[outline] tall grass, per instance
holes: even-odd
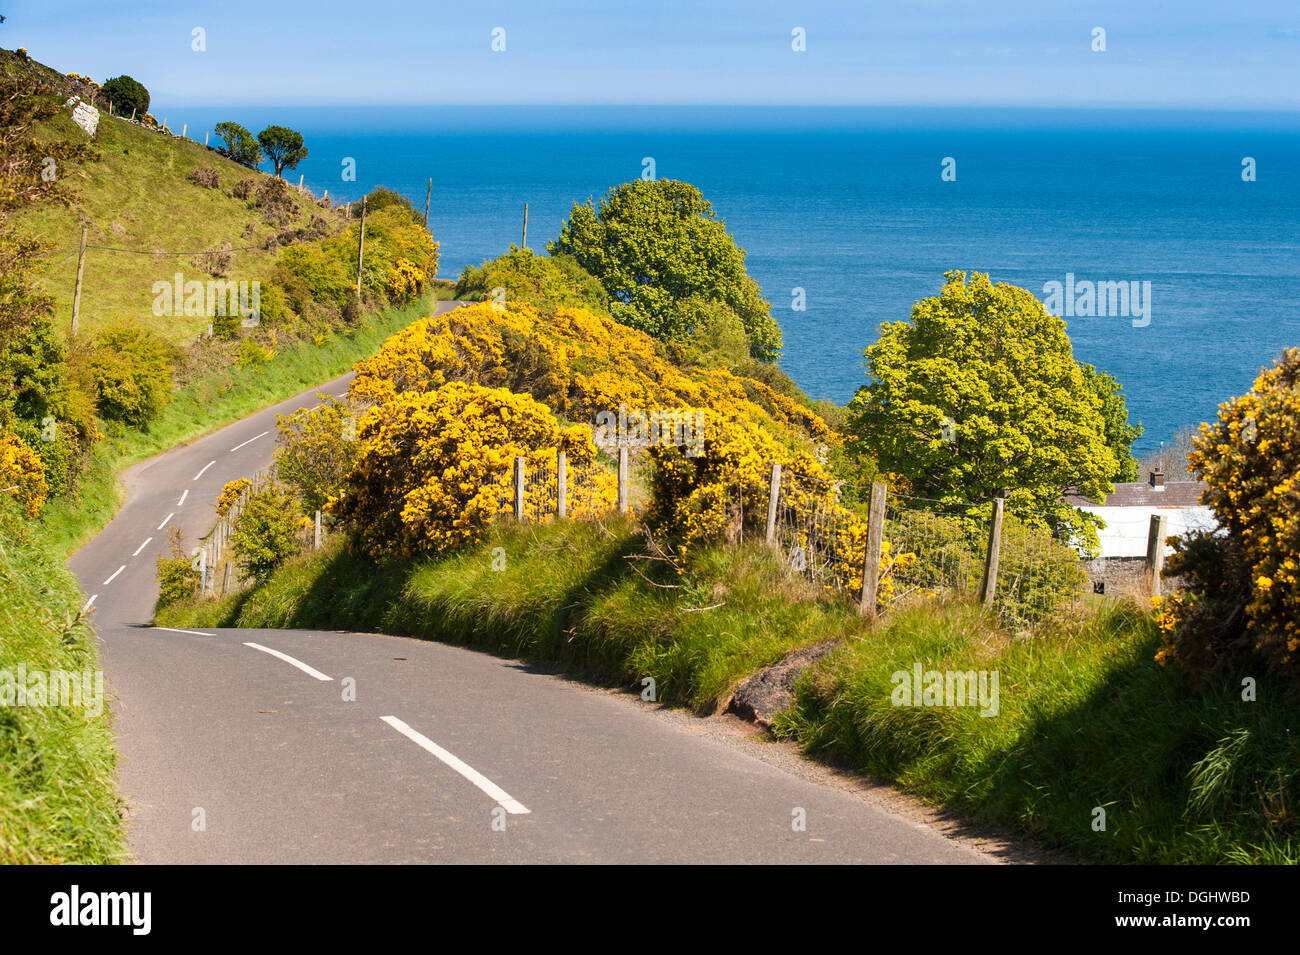
[[[96,715],[85,707],[41,705],[0,705],[0,863],[110,863],[123,859],[122,807],[114,791],[115,754],[105,700],[103,711]],[[41,526],[24,520],[10,501],[0,499],[0,668],[16,681],[21,663],[28,673],[62,670],[79,673],[97,668],[95,634],[78,616],[83,598],[69,572],[53,556]]]

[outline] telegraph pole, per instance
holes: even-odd
[[[528,213],[528,204],[526,201],[524,204],[523,231],[521,248],[527,248],[527,235]]]
[[[429,213],[430,205],[432,182],[431,176],[428,181],[428,186],[426,196],[426,206],[424,218],[424,225],[427,232],[428,229]]]
[[[357,274],[357,279],[356,288],[359,302],[361,298],[361,282],[364,245],[366,206],[366,198],[363,197],[361,216]]]
[[[82,230],[73,303],[70,335],[75,336],[78,330],[79,306],[83,282],[84,264],[87,246],[87,228],[83,225]]]

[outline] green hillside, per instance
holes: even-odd
[[[272,177],[238,164],[197,142],[173,136],[112,116],[104,109],[93,141],[72,121],[69,109],[41,127],[36,136],[41,143],[59,140],[90,141],[100,157],[57,170],[60,180],[72,190],[72,204],[40,204],[21,213],[15,224],[19,233],[50,245],[39,287],[54,297],[56,326],[65,329],[71,315],[81,226],[89,228],[79,328],[90,331],[106,325],[128,323],[145,325],[180,343],[207,328],[203,317],[160,317],[153,315],[153,282],[171,281],[178,270],[189,280],[214,278],[204,258],[190,253],[229,246],[237,250],[225,273],[233,280],[264,278],[276,256],[265,246],[279,234],[299,230],[334,233],[344,226],[343,211],[324,208],[308,194],[289,189],[298,207],[285,222],[255,206],[255,195],[238,199],[230,191],[242,179],[259,184]],[[34,74],[60,83],[69,95],[86,92],[77,82],[7,51],[0,51],[0,72]],[[217,174],[218,188],[207,188],[187,178],[195,168],[209,169]],[[111,252],[93,246],[105,246],[130,252]]]

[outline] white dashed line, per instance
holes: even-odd
[[[214,634],[203,632],[172,628],[155,626],[152,629],[195,635],[214,636],[216,635]]]
[[[240,450],[241,448],[267,434],[269,434],[269,430],[263,432],[260,434],[253,437],[231,449],[231,453]]]
[[[381,719],[471,782],[511,814],[529,814],[531,811],[490,780],[401,720],[393,716],[383,716]]]
[[[179,500],[177,506],[183,506],[188,495],[189,490],[186,488]]]
[[[141,544],[131,556],[134,557],[138,556],[141,551],[153,540],[152,535]]]
[[[88,610],[89,610],[94,603],[97,597],[97,594],[92,595],[83,607],[81,613],[84,614]]]
[[[211,461],[200,470],[195,476],[192,480],[196,481],[212,466],[217,462]]]
[[[156,529],[156,530],[160,530],[164,528],[174,515],[174,512],[168,514]]]
[[[107,586],[109,584],[125,569],[126,565],[122,565],[108,578],[103,582],[103,586]]]
[[[311,676],[321,681],[333,681],[331,677],[288,655],[276,650],[251,642],[245,642],[243,645],[259,650],[275,657],[301,670]]]

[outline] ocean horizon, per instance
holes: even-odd
[[[748,255],[747,267],[761,286],[786,337],[781,364],[811,396],[846,403],[865,380],[861,351],[875,341],[880,323],[906,320],[915,301],[937,293],[948,269],[984,272],[1050,300],[1054,288],[1078,358],[1112,373],[1124,386],[1131,418],[1146,428],[1133,451],[1142,457],[1183,427],[1213,418],[1219,403],[1248,389],[1258,372],[1286,346],[1300,344],[1300,216],[1300,113],[1125,109],[968,109],[892,107],[212,107],[176,109],[158,105],[153,113],[198,141],[220,121],[233,120],[255,131],[274,122],[302,131],[311,155],[285,177],[344,202],[382,185],[406,194],[422,211],[431,177],[430,227],[441,248],[439,275],[449,278],[521,241],[524,202],[528,203],[528,245],[542,252],[574,205],[648,172],[697,185]],[[1087,315],[1087,283],[1096,291]]]

